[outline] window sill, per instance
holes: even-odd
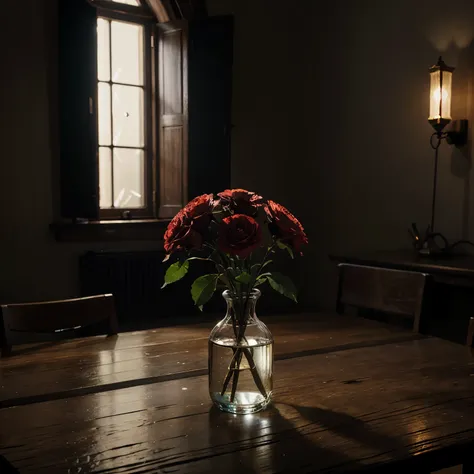
[[[70,222],[56,222],[51,224],[50,228],[55,235],[56,240],[62,242],[87,242],[118,241],[158,241],[163,239],[163,236],[170,219],[157,219],[153,220],[106,220],[74,223]]]

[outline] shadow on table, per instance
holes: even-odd
[[[336,434],[346,439],[350,439],[359,444],[367,447],[375,451],[379,451],[383,453],[392,452],[396,452],[399,454],[409,454],[409,452],[404,444],[397,439],[376,431],[365,422],[348,414],[334,411],[317,407],[303,406],[288,404],[287,406],[294,408],[303,418],[317,425],[320,425],[332,433]]]
[[[362,421],[345,414],[320,408],[283,404],[277,404],[262,412],[251,415],[234,415],[223,413],[213,406],[209,413],[209,427],[210,445],[217,448],[216,455],[222,458],[222,464],[229,473],[245,472],[249,473],[268,472],[304,472],[318,464],[318,468],[326,469],[347,465],[352,471],[364,467],[361,463],[347,455],[342,438],[355,442],[346,448],[363,445],[369,449],[363,453],[395,451],[405,450],[404,446],[396,440],[374,431]],[[325,430],[339,437],[334,440],[334,448],[327,446],[331,441],[329,436],[323,445],[319,445],[320,434]]]

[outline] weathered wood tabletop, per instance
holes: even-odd
[[[156,382],[189,376],[203,375],[207,373],[207,338],[216,321],[121,334],[117,337],[108,338],[101,336],[56,343],[14,347],[14,357],[0,359],[0,408],[38,401],[111,389]],[[333,348],[341,349],[410,339],[414,337],[410,332],[386,325],[381,325],[373,321],[346,316],[317,314],[269,317],[266,321],[276,340],[275,349],[277,359],[329,350]]]
[[[474,358],[466,347],[435,338],[423,338],[367,320],[335,316],[308,315],[304,317],[269,318],[268,324],[275,336],[276,353],[274,403],[270,409],[254,415],[238,416],[222,413],[212,408],[207,391],[206,368],[208,324],[171,328],[121,335],[115,340],[95,338],[73,341],[20,354],[0,362],[3,407],[0,411],[0,453],[22,473],[96,472],[109,473],[308,472],[341,473],[368,469],[385,472],[399,472],[403,468],[431,470],[468,461],[474,446]]]

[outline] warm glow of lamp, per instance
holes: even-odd
[[[451,121],[451,107],[452,85],[452,75],[454,68],[446,65],[440,56],[436,65],[432,66],[430,69],[430,110],[429,121],[437,132],[441,132],[446,125]]]
[[[413,223],[415,232],[411,232],[414,238],[414,244],[420,254],[425,255],[435,254],[453,248],[456,244],[449,246],[447,240],[440,234],[435,232],[435,219],[436,197],[439,151],[442,140],[445,139],[448,144],[460,147],[465,146],[467,142],[468,122],[466,119],[454,120],[447,131],[442,131],[451,121],[452,77],[454,68],[446,65],[440,56],[438,62],[430,68],[430,114],[428,120],[435,130],[430,139],[430,144],[434,151],[435,156],[434,163],[433,188],[431,215],[431,223],[423,239],[419,239],[419,233]],[[445,243],[445,247],[442,251],[437,242],[435,242],[435,237],[442,237]]]
[[[432,105],[433,114],[430,118],[439,118],[442,116],[449,116],[448,111],[450,107],[445,104],[449,97],[449,94],[444,87],[441,95],[441,88],[439,87],[434,90],[432,97],[433,104]],[[441,114],[437,113],[439,110],[439,106],[440,102],[443,106],[447,110]],[[442,97],[442,102],[441,100]]]

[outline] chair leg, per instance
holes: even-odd
[[[469,347],[474,347],[474,318],[472,317],[471,317],[469,322],[467,334],[466,345]]]
[[[118,334],[118,328],[116,323],[110,322],[109,327],[108,336],[114,336]]]
[[[421,311],[417,311],[414,317],[413,330],[413,332],[417,334],[420,333],[421,327]]]
[[[341,315],[345,313],[345,306],[343,302],[342,304],[343,288],[343,267],[339,266],[338,267],[339,273],[339,277],[337,293],[336,306],[336,312]]]
[[[108,331],[107,335],[109,336],[113,336],[118,334],[118,323],[116,311],[115,306],[115,302],[113,297],[108,296],[107,299],[108,304],[107,307],[108,321],[107,319],[108,327]]]
[[[118,333],[118,324],[117,317],[115,313],[116,312],[112,312],[109,317],[109,330],[108,335],[110,336],[117,335]]]
[[[8,342],[7,337],[7,331],[4,322],[3,316],[0,310],[0,340],[1,356],[4,357],[11,355],[11,351],[12,347]]]

